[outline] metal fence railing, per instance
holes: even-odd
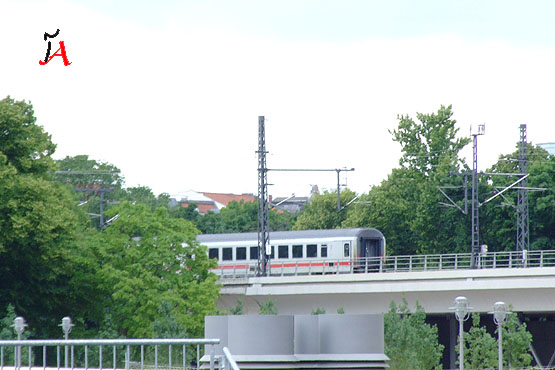
[[[239,366],[237,364],[233,358],[228,348],[227,347],[223,347],[223,351],[224,355],[219,358],[219,370],[240,370]]]
[[[363,273],[380,273],[426,271],[459,270],[472,268],[472,253],[467,253],[451,254],[409,255],[347,259],[307,259],[294,261],[274,259],[270,261],[269,276],[295,276]],[[546,267],[555,267],[555,250],[541,250],[537,251],[488,252],[479,254],[474,268],[479,269]],[[221,265],[214,272],[224,279],[234,279],[256,276],[256,263],[243,263]]]
[[[0,340],[0,370],[23,369],[100,369],[108,369],[143,370],[147,369],[162,370],[180,369],[185,370],[199,368],[202,349],[206,346],[211,370],[215,369],[216,359],[214,346],[220,343],[220,339],[72,339],[70,340]]]

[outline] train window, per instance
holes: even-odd
[[[292,248],[292,257],[295,258],[302,258],[303,256],[303,250],[302,245],[293,245]]]
[[[217,248],[209,248],[209,258],[212,259],[218,259],[219,261],[219,249]]]
[[[233,260],[232,249],[231,247],[227,248],[222,248],[222,260],[224,261],[228,261]]]
[[[273,259],[275,258],[275,247],[273,246],[271,246],[271,251],[270,258]]]
[[[315,244],[308,244],[307,247],[307,258],[310,258],[317,257],[317,245]]]
[[[250,259],[253,260],[258,260],[258,246],[251,246],[250,249]]]
[[[236,250],[236,260],[246,260],[246,247],[237,247]]]
[[[349,257],[350,253],[350,245],[349,243],[345,243],[344,246],[344,257]]]
[[[323,257],[327,257],[327,245],[321,245],[321,251],[320,256]]]
[[[289,254],[288,245],[279,245],[278,248],[278,258],[283,259],[289,258]]]

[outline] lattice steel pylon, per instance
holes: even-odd
[[[479,234],[479,207],[480,205],[478,195],[478,184],[477,161],[477,136],[485,134],[485,125],[478,125],[478,130],[476,133],[472,133],[473,139],[473,167],[472,174],[471,205],[471,253],[472,255],[471,264],[472,269],[478,267],[478,260],[480,251]]]
[[[259,116],[258,119],[259,132],[258,143],[258,228],[258,257],[257,276],[266,276],[268,273],[268,261],[271,251],[268,251],[269,245],[269,205],[267,183],[267,174],[268,170],[266,166],[266,159],[265,130],[265,120],[264,116]]]
[[[526,177],[521,183],[517,193],[517,226],[516,249],[520,251],[529,250],[529,217],[528,194],[528,180]],[[528,174],[528,163],[527,140],[526,124],[520,124],[520,131],[519,154],[519,172],[522,174]]]

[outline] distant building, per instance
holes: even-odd
[[[255,195],[246,193],[240,194],[207,192],[199,192],[192,190],[179,193],[170,196],[170,207],[179,206],[186,207],[193,203],[196,203],[199,214],[205,214],[209,212],[213,212],[217,213],[223,208],[227,206],[231,201],[257,202],[257,198]],[[311,192],[309,197],[298,197],[294,196],[288,197],[280,197],[274,198],[270,195],[269,200],[272,206],[279,211],[294,213],[301,211],[306,204],[309,203],[312,196],[320,193],[317,185],[311,185]]]
[[[205,214],[211,211],[218,213],[222,208],[226,206],[232,201],[240,202],[242,200],[245,202],[252,202],[256,201],[256,197],[251,194],[211,193],[213,192],[199,192],[191,190],[185,192],[171,195],[170,207],[179,204],[183,207],[186,207],[193,203],[197,204],[198,213]]]
[[[271,204],[279,211],[286,211],[291,213],[295,213],[301,211],[307,203],[309,203],[311,198],[315,195],[321,194],[320,193],[317,185],[311,185],[311,192],[309,197],[297,197],[293,195],[292,197],[278,197],[270,200]]]
[[[546,150],[549,154],[554,155],[555,155],[555,142],[550,142],[552,143],[541,143],[536,145]]]
[[[272,200],[272,204],[275,209],[285,211],[291,213],[295,213],[301,211],[305,205],[309,202],[310,197],[277,197]]]

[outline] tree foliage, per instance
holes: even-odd
[[[472,313],[472,326],[468,332],[469,333],[464,333],[463,345],[464,357],[464,368],[471,369],[497,369],[498,361],[497,340],[492,335],[488,333],[485,327],[480,326],[480,313]],[[456,353],[459,354],[459,341],[460,337],[457,337]],[[457,358],[457,364],[459,363]]]
[[[56,168],[51,156],[55,148],[48,134],[36,125],[32,107],[29,103],[8,98],[0,101],[0,129],[2,133],[0,149],[0,228],[0,276],[0,310],[4,310],[11,303],[17,312],[26,318],[30,326],[37,330],[37,336],[58,332],[57,321],[65,314],[68,306],[80,307],[83,300],[78,288],[68,283],[75,268],[72,258],[77,234],[81,230],[80,222],[86,218],[73,202],[72,194],[63,185],[50,181],[50,171]]]
[[[212,212],[197,217],[195,222],[203,233],[228,233],[251,232],[256,232],[258,225],[258,204],[255,202],[246,202],[242,200],[240,202],[234,201],[230,202],[226,207],[221,209],[218,213]],[[292,224],[295,216],[286,212],[281,213],[274,209],[272,209],[269,214],[270,230],[290,230]]]
[[[543,191],[528,191],[529,207],[529,233],[531,250],[550,249],[555,249],[555,158],[542,148],[528,144],[528,156],[529,160],[528,169],[528,186],[532,188],[547,189]],[[483,219],[481,223],[489,226],[482,231],[483,238],[492,251],[506,251],[515,250],[516,228],[517,213],[515,208],[517,204],[517,190],[510,190],[488,204],[481,215]],[[502,173],[519,173],[518,162],[518,143],[517,150],[512,153],[500,156],[499,160],[487,171]],[[490,179],[482,179],[482,189],[488,192],[505,187],[516,181],[517,177],[507,177],[495,176]]]
[[[293,227],[294,230],[329,229],[340,228],[343,222],[347,217],[350,208],[343,209],[342,211],[337,212],[337,192],[330,192],[326,191],[322,194],[317,194],[312,197],[309,204],[305,206],[304,210],[298,217]],[[342,206],[351,200],[357,195],[353,192],[347,189],[340,192],[340,199]]]
[[[278,309],[271,297],[270,296],[266,302],[257,302],[257,303],[259,307],[259,314],[262,315],[277,315],[278,313]]]
[[[484,327],[480,326],[480,314],[475,312],[472,316],[473,324],[470,330],[464,334],[464,368],[471,369],[496,369],[498,366],[498,347],[497,334],[494,338]],[[532,339],[531,334],[527,331],[525,323],[521,324],[516,313],[511,313],[508,317],[506,322],[502,325],[503,357],[503,363],[505,368],[511,368],[522,369],[530,366],[532,359],[529,349]],[[457,355],[459,352],[459,344],[456,348]]]
[[[526,368],[531,364],[532,356],[529,349],[532,342],[532,335],[527,330],[526,323],[520,323],[517,313],[512,313],[508,315],[507,321],[502,325],[503,331],[503,357],[506,368]],[[512,310],[511,305],[508,310]]]
[[[8,304],[5,314],[0,320],[0,340],[14,340],[18,339],[15,331],[13,325],[14,325],[14,321],[17,316],[15,312],[14,306]],[[4,347],[3,356],[3,365],[8,364],[14,364],[14,353],[13,348],[9,347]],[[31,334],[29,328],[26,328],[21,335],[21,339],[24,340],[29,338]]]
[[[400,165],[404,168],[412,169],[424,176],[435,174],[443,168],[455,167],[462,163],[458,156],[459,151],[471,141],[467,138],[456,138],[458,130],[455,126],[456,122],[452,117],[452,105],[446,106],[441,106],[437,113],[427,114],[417,113],[418,123],[407,115],[398,117],[399,123],[397,129],[392,131],[393,140],[401,144],[403,154],[400,160]]]
[[[416,303],[415,312],[411,313],[407,302],[404,298],[402,302],[399,306],[392,300],[389,311],[384,316],[384,326],[385,354],[390,358],[389,365],[392,370],[397,369],[401,370],[408,369],[441,369],[440,362],[444,346],[438,343],[438,334],[437,327],[425,323],[426,315],[422,306]]]
[[[316,307],[318,308],[312,310],[311,314],[314,315],[319,315],[326,314],[326,312],[325,308],[320,307]]]
[[[148,337],[153,335],[153,329],[150,323],[156,320],[160,307],[172,307],[172,313],[179,324],[185,327],[190,336],[202,336],[204,315],[216,313],[215,302],[219,293],[219,288],[216,283],[217,277],[208,271],[215,266],[215,262],[208,259],[206,248],[199,245],[196,239],[197,230],[192,223],[182,219],[171,218],[165,208],[158,208],[153,212],[145,205],[125,202],[109,212],[121,214],[119,218],[101,233],[93,233],[91,237],[84,241],[84,245],[89,247],[99,266],[94,276],[107,299],[105,305],[109,307],[113,320],[118,326],[118,332],[128,337]]]
[[[244,313],[244,305],[242,300],[240,299],[237,300],[237,304],[235,307],[231,307],[229,311],[230,314],[233,315],[243,315]]]
[[[103,162],[92,159],[87,155],[77,155],[75,156],[67,156],[61,160],[55,161],[58,165],[60,173],[56,173],[56,179],[64,183],[69,184],[73,187],[82,188],[92,188],[96,187],[111,188],[119,188],[123,187],[125,180],[121,173],[121,170],[114,165],[107,162]]]
[[[393,140],[401,144],[402,155],[399,162],[400,167],[392,170],[391,174],[378,186],[373,187],[368,194],[361,196],[359,204],[354,205],[342,225],[349,227],[374,227],[380,229],[388,240],[388,254],[447,253],[465,250],[468,243],[468,229],[463,216],[451,210],[440,207],[438,203],[444,200],[438,190],[438,186],[451,183],[460,184],[461,179],[454,179],[448,172],[461,170],[462,162],[458,156],[459,151],[470,141],[465,138],[457,138],[456,122],[452,117],[451,106],[441,106],[437,113],[427,114],[417,113],[417,122],[408,116],[399,116],[398,128],[391,132]]]
[[[36,119],[34,115],[34,111],[31,104],[24,101],[16,101],[8,97],[0,101],[0,149],[9,164],[15,168],[19,174],[28,174],[43,175],[55,169],[55,164],[51,156],[54,152],[56,148],[55,144],[51,141],[51,136],[44,131],[42,127],[36,124]]]

